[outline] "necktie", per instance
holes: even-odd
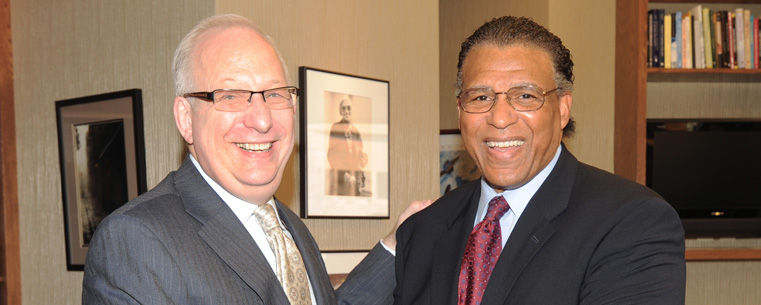
[[[286,236],[279,224],[274,208],[268,204],[262,204],[254,210],[254,215],[265,233],[269,244],[276,257],[277,261],[276,273],[278,279],[286,293],[289,300],[292,305],[312,305],[306,271],[300,253],[293,240]]]
[[[466,246],[460,272],[458,286],[458,305],[479,305],[481,301],[490,276],[502,250],[501,241],[501,228],[499,222],[500,219],[510,208],[503,196],[496,196],[489,203],[486,216],[483,221],[477,224],[471,233]]]

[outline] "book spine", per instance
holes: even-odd
[[[663,23],[664,28],[663,31],[663,48],[664,58],[663,62],[664,64],[664,68],[672,68],[672,56],[671,58],[672,52],[672,16],[667,14],[662,17],[664,18]]]
[[[758,36],[758,18],[754,18],[753,21],[753,38],[755,38],[755,42],[753,45],[753,57],[755,60],[753,63],[753,68],[758,69],[759,65],[758,63],[759,59],[759,54],[758,49],[759,45],[761,45],[758,41],[761,37]]]
[[[693,53],[694,61],[693,68],[705,68],[705,61],[703,29],[702,16],[702,9],[700,4],[691,10],[692,21],[693,45]]]
[[[674,15],[675,32],[676,50],[675,52],[676,56],[676,68],[682,68],[682,58],[683,53],[682,41],[683,43],[682,36],[682,18],[683,20],[682,12],[676,12]]]
[[[722,36],[722,30],[720,18],[721,12],[712,12],[712,16],[714,39],[715,60],[716,58],[714,65],[716,68],[720,68],[724,67],[723,54],[724,54]]]
[[[709,9],[704,7],[702,10],[703,42],[704,40],[705,68],[713,68],[713,58],[712,37],[710,28],[712,23],[710,18]]]
[[[693,68],[693,54],[692,31],[692,16],[686,15],[683,20],[683,35],[684,39],[683,44],[684,49],[683,60],[683,67],[689,69]]]
[[[745,65],[745,69],[752,69],[752,60],[751,62],[752,52],[751,47],[752,45],[750,37],[752,32],[750,28],[750,11],[746,8],[743,12],[743,19],[744,43]]]
[[[654,11],[649,9],[648,14],[648,23],[647,52],[647,67],[653,67],[653,47],[654,49],[653,42],[653,30],[654,32],[653,15]]]
[[[736,46],[735,42],[736,38],[736,35],[734,27],[735,22],[734,21],[734,15],[731,11],[727,11],[727,29],[729,53],[729,61],[731,69],[737,69],[736,56]]]
[[[745,47],[744,28],[743,30],[744,24],[743,9],[739,8],[735,10],[735,40],[736,62],[737,66],[740,70],[746,68],[745,61]]]
[[[665,14],[663,9],[658,9],[660,10],[656,10],[656,34],[655,38],[657,49],[656,56],[657,54],[657,64],[654,63],[655,67],[661,67],[661,68],[665,67],[664,60],[665,54],[664,36],[664,16]]]

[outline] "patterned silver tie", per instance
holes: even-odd
[[[279,224],[274,208],[268,204],[262,204],[254,210],[254,215],[262,228],[266,234],[268,242],[277,259],[277,277],[283,288],[289,300],[292,305],[311,305],[311,299],[307,276],[303,261],[298,249],[292,239],[285,235]]]

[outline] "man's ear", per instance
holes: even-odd
[[[192,126],[192,106],[189,101],[185,98],[181,97],[176,97],[174,103],[173,111],[174,111],[175,122],[178,129],[180,133],[185,140],[189,145],[193,145]]]
[[[570,119],[570,114],[573,101],[572,93],[570,92],[560,97],[559,103],[559,107],[561,123],[561,128],[565,128],[568,123]]]

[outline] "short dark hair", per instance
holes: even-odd
[[[462,43],[457,66],[457,74],[456,93],[458,97],[462,90],[462,67],[466,57],[474,47],[485,46],[508,47],[517,45],[535,48],[546,52],[550,57],[553,64],[554,81],[558,89],[556,93],[560,96],[572,92],[574,79],[573,72],[573,63],[570,52],[563,44],[561,39],[542,26],[530,19],[525,17],[503,16],[486,23],[480,27]],[[568,137],[574,134],[575,128],[575,121],[571,118],[563,131],[563,136]]]

